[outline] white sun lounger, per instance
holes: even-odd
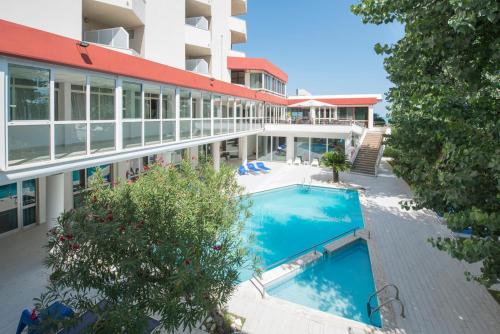
[[[301,158],[297,157],[296,159],[295,157],[294,164],[295,165],[301,165],[302,161],[301,162]]]
[[[319,160],[317,159],[313,159],[311,163],[311,166],[314,167],[319,167]]]

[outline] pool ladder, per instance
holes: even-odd
[[[401,311],[400,316],[405,319],[405,310],[404,305],[401,301],[399,297],[399,288],[394,284],[390,283],[386,283],[384,286],[372,294],[368,299],[367,304],[367,308],[368,314],[370,321],[372,321],[372,317],[374,313],[379,312],[381,308],[393,302],[395,302],[399,303],[401,307]],[[377,296],[382,292],[388,288],[388,287],[392,287],[394,288],[396,293],[395,297],[390,298],[382,303],[382,304],[376,307],[375,308],[371,306],[371,302],[373,298],[373,297]]]
[[[309,180],[309,184],[306,184],[306,178],[304,178],[302,184],[302,188],[307,191],[309,191],[311,189],[312,183],[312,179]]]

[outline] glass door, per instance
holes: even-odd
[[[38,222],[37,211],[37,179],[32,179],[30,180],[22,181],[22,195],[23,199],[22,204],[23,226],[29,226]]]
[[[17,199],[17,183],[13,183],[6,185],[0,186],[0,234],[17,229],[18,227]]]

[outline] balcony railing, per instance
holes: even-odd
[[[189,17],[185,19],[185,23],[188,25],[201,29],[205,30],[209,30],[209,24],[208,19],[202,16],[197,16],[199,17]]]
[[[209,73],[209,66],[207,61],[203,59],[186,59],[186,64],[185,62],[186,70],[203,74],[208,75]]]
[[[368,121],[358,120],[345,120],[321,119],[317,119],[314,121],[310,119],[306,118],[297,118],[289,120],[273,120],[269,118],[266,118],[266,123],[283,124],[295,124],[318,125],[339,125],[348,126],[357,125],[361,127],[368,127]]]
[[[112,28],[96,30],[88,31],[84,32],[84,40],[90,42],[96,43],[118,48],[125,49],[129,49],[129,35],[127,31],[122,27],[115,27],[117,28]]]

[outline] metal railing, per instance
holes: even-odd
[[[208,31],[209,29],[209,22],[207,18],[203,16],[200,16],[196,17],[189,17],[185,19],[185,24],[192,26],[199,29],[206,30]]]
[[[94,30],[84,32],[84,40],[90,42],[106,45],[113,47],[124,49],[129,49],[129,35],[127,31],[122,27]]]
[[[386,305],[395,301],[399,303],[401,307],[401,311],[400,316],[404,318],[405,318],[405,310],[404,305],[401,301],[399,297],[399,288],[394,284],[390,283],[386,283],[384,286],[372,294],[368,299],[367,303],[367,307],[368,315],[371,322],[372,320],[373,313],[380,312],[380,309]],[[373,308],[371,304],[373,297],[377,296],[383,291],[389,287],[393,287],[395,289],[396,293],[395,297],[390,298],[377,307]]]
[[[288,262],[295,259],[300,256],[314,250],[315,254],[317,252],[317,248],[326,244],[334,241],[348,235],[352,233],[355,237],[358,228],[354,228],[349,230],[325,240],[312,246],[302,250],[292,255],[288,256],[269,265],[268,265],[262,269],[262,272],[265,272],[280,265]],[[255,272],[250,280],[254,286],[258,289],[263,298],[265,294],[265,286],[257,275],[256,276]],[[254,282],[252,282],[253,278],[262,288],[262,292]]]
[[[343,120],[335,119],[337,120],[329,119],[317,119],[314,121],[308,118],[298,118],[286,120],[281,119],[279,120],[272,120],[272,118],[266,117],[266,123],[275,124],[295,124],[318,125],[342,125],[349,126],[356,125],[361,127],[366,128],[368,124],[368,121],[352,120]]]

